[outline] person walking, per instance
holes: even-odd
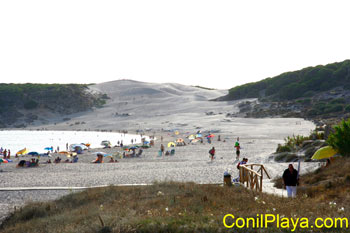
[[[288,167],[289,168],[285,170],[282,177],[284,186],[286,188],[288,197],[292,197],[292,198],[296,197],[297,190],[297,186],[299,181],[298,175],[298,171],[295,169],[294,168],[292,164],[289,164]]]
[[[209,150],[210,158],[211,156],[211,161],[215,160],[214,159],[215,153],[215,147],[213,147]]]

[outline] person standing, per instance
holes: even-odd
[[[7,159],[10,159],[11,152],[9,148],[8,152]]]
[[[162,156],[164,153],[164,145],[162,143],[160,149]]]
[[[287,191],[288,198],[289,197],[296,197],[297,190],[297,186],[299,181],[298,175],[298,171],[295,169],[294,168],[292,164],[289,164],[288,167],[289,168],[285,170],[282,177],[283,179],[283,183]]]
[[[240,149],[241,149],[239,141],[239,137],[237,137],[237,141],[235,142],[235,146],[234,146],[236,150],[236,160],[238,160],[240,155]]]
[[[211,161],[215,160],[214,159],[215,153],[215,147],[211,147],[213,148],[209,150],[209,153],[211,157]]]

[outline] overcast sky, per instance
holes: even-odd
[[[279,0],[250,1],[226,0],[213,1],[199,0],[178,0],[174,1],[134,0],[115,1],[65,0],[56,1],[44,0],[0,0],[0,81],[16,83],[30,82],[45,83],[96,83],[121,79],[131,79],[148,82],[174,82],[184,84],[220,88],[227,88],[277,75],[283,72],[295,70],[310,66],[332,63],[350,58],[350,1],[296,0],[291,1]]]

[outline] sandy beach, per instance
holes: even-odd
[[[160,139],[156,140],[155,147],[144,149],[143,154],[140,158],[126,158],[118,159],[118,163],[108,163],[109,158],[104,158],[105,163],[97,164],[90,163],[96,158],[95,152],[99,151],[111,154],[118,152],[122,152],[121,148],[102,149],[104,148],[91,149],[80,155],[78,163],[45,164],[47,157],[41,157],[39,167],[27,168],[15,168],[20,159],[30,159],[30,156],[14,159],[14,162],[1,166],[3,178],[0,183],[0,205],[2,218],[16,207],[31,201],[41,201],[55,199],[73,191],[69,187],[89,187],[105,185],[148,184],[158,181],[173,181],[203,183],[222,183],[224,171],[229,171],[234,178],[238,175],[236,155],[233,146],[235,138],[231,135],[220,134],[221,142],[215,137],[210,145],[205,139],[203,145],[199,142],[175,148],[175,156],[157,156],[161,143]],[[249,137],[243,135],[240,139],[242,147],[241,158],[248,157],[250,163],[263,163],[272,178],[281,175],[287,164],[274,162],[269,155],[274,151],[278,142],[283,141],[276,138],[266,138],[261,135]],[[173,133],[160,132],[156,135],[159,139],[163,135],[163,143],[168,151],[166,144],[180,136]],[[281,195],[283,191],[274,189],[270,180],[266,179],[264,183],[264,191]],[[317,167],[317,163],[303,163],[301,172],[304,173]],[[210,162],[208,151],[213,145],[216,149],[216,157],[214,161]],[[6,188],[31,188],[31,186],[40,190],[19,191],[6,191]],[[41,190],[40,187],[54,189],[52,190]],[[64,161],[66,156],[59,155]],[[51,161],[57,155],[52,154]],[[56,190],[61,188],[66,188],[66,190]]]
[[[94,152],[100,151],[112,154],[116,152],[120,152],[120,148],[103,149],[98,148],[87,151],[80,155],[78,163],[43,164],[48,158],[40,158],[40,166],[32,168],[15,168],[20,159],[14,159],[13,163],[0,165],[1,172],[0,189],[0,212],[2,217],[11,212],[15,206],[20,206],[30,201],[49,200],[57,198],[72,191],[69,187],[88,187],[104,185],[141,184],[151,184],[156,181],[172,181],[204,183],[222,183],[224,171],[228,171],[236,178],[238,174],[234,144],[236,137],[240,137],[241,148],[241,158],[247,157],[250,163],[263,163],[272,178],[281,175],[287,164],[274,162],[270,155],[276,150],[278,143],[283,143],[285,137],[293,135],[307,135],[316,127],[312,122],[295,118],[267,118],[259,119],[228,117],[228,114],[237,113],[239,101],[223,102],[208,101],[226,94],[226,90],[208,90],[176,84],[154,84],[138,82],[127,80],[92,85],[92,91],[101,91],[108,94],[111,98],[103,108],[88,112],[71,115],[69,122],[61,122],[58,118],[45,125],[32,125],[27,129],[68,130],[97,130],[105,130],[117,132],[121,130],[125,130],[134,135],[140,129],[148,136],[154,135],[157,139],[153,148],[145,149],[141,158],[128,158],[118,159],[118,163],[91,164],[92,160],[96,159]],[[175,155],[158,157],[162,136],[164,145],[181,137],[188,143],[185,137],[199,130],[204,134],[210,131],[216,135],[213,139],[212,144],[198,142],[194,144],[175,148]],[[275,190],[270,180],[265,179],[263,191],[282,196],[282,190]],[[24,187],[48,187],[54,190],[5,191],[9,188],[22,188]],[[302,163],[301,174],[317,167],[319,163]],[[216,149],[216,159],[211,163],[208,151],[213,145]],[[59,186],[68,190],[55,190]],[[85,122],[85,124],[74,124],[74,122]],[[179,135],[175,135],[174,131],[178,129]],[[217,141],[219,134],[222,141]],[[65,156],[61,156],[64,161]]]

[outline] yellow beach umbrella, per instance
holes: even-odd
[[[25,148],[21,150],[16,153],[18,155],[24,155],[28,153],[28,150]]]
[[[196,138],[195,137],[194,135],[190,135],[189,137],[188,135],[188,139],[192,140]]]
[[[329,158],[333,156],[338,153],[336,150],[335,150],[330,146],[326,146],[324,147],[323,147],[317,150],[314,154],[311,159],[313,159],[317,160]]]
[[[168,145],[168,147],[175,147],[177,145],[173,142],[169,142]]]

